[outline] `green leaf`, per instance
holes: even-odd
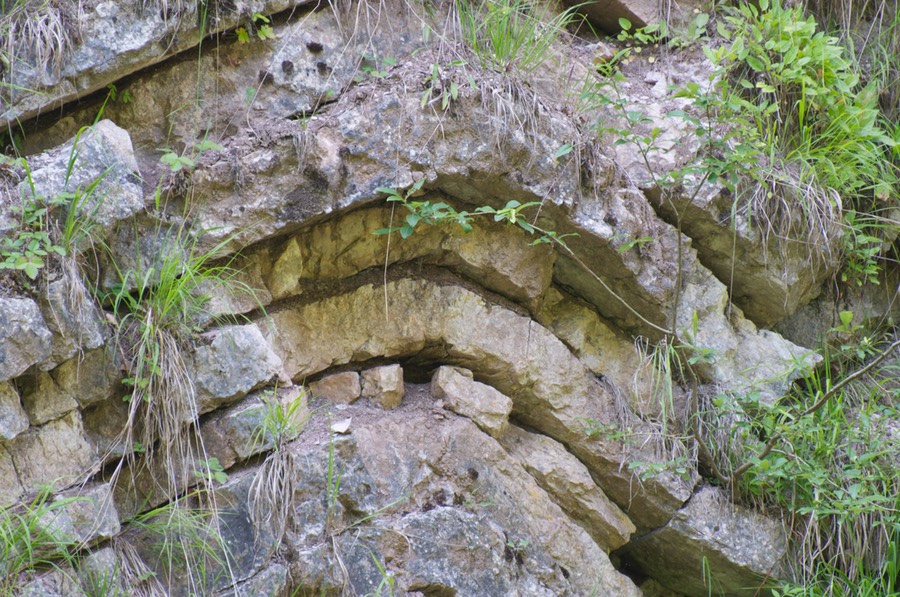
[[[41,264],[32,261],[28,261],[23,268],[25,273],[29,278],[33,280],[37,277]]]
[[[621,17],[617,20],[621,28],[625,31],[629,31],[632,26],[632,24],[627,18]]]
[[[566,143],[559,148],[554,154],[554,159],[557,159],[566,155],[567,155],[573,151],[573,145],[570,143]]]
[[[400,232],[401,238],[405,239],[412,235],[414,231],[412,227],[406,224],[400,228]]]
[[[269,25],[263,25],[257,28],[257,35],[260,40],[264,41],[270,39],[276,39],[276,34],[273,28]]]

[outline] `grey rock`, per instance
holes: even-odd
[[[39,372],[22,382],[22,401],[32,425],[40,425],[48,421],[59,417],[77,408],[78,404],[72,396],[62,391],[48,373]]]
[[[200,411],[205,412],[233,401],[262,386],[279,375],[282,368],[281,359],[271,351],[258,327],[252,324],[224,327],[205,334],[202,339],[204,343],[195,349],[192,362],[192,376],[197,390]]]
[[[31,366],[44,360],[50,355],[52,334],[48,328],[37,305],[33,300],[20,298],[0,298],[0,382],[18,376]]]
[[[29,419],[24,410],[18,393],[13,385],[8,382],[0,382],[0,441],[7,441],[12,439],[27,429],[29,425]]]
[[[421,550],[422,561],[412,566],[421,574],[440,575],[441,566],[446,570],[443,580],[433,580],[455,586],[463,594],[492,594],[491,572],[503,582],[516,555],[506,553],[504,533],[517,545],[527,545],[519,556],[538,591],[534,593],[519,585],[525,594],[580,595],[599,585],[601,595],[639,595],[635,586],[626,578],[614,570],[605,553],[580,526],[571,520],[515,459],[508,455],[494,439],[483,433],[468,419],[452,416],[438,423],[427,412],[399,409],[396,416],[387,416],[355,430],[359,453],[376,488],[387,497],[412,495],[416,501],[427,500],[424,514],[411,515],[411,519],[430,521],[436,528],[413,539],[413,551]],[[471,543],[483,554],[478,560],[493,562],[488,566],[478,565],[473,573],[465,559],[479,555],[471,552],[466,556],[453,550],[447,556],[438,557],[437,550],[448,549],[448,544],[434,539],[443,533],[458,534],[459,539],[474,531],[467,520],[487,519],[492,529],[480,528],[483,535]],[[461,503],[466,513],[442,511],[449,521],[458,520],[442,532],[431,514],[442,507]],[[382,553],[390,559],[398,558],[407,548],[405,542],[398,542],[396,554]],[[452,576],[465,574],[476,580],[465,581]],[[427,566],[432,557],[438,558],[440,566]],[[400,458],[405,453],[416,453],[416,459]],[[470,545],[449,541],[450,545]],[[470,583],[481,583],[480,590]]]
[[[223,597],[235,595],[277,597],[286,597],[291,594],[291,586],[288,568],[284,565],[276,562],[269,565],[252,577],[236,585],[234,590],[227,590],[217,594]]]
[[[513,403],[510,399],[490,386],[474,381],[472,372],[464,369],[444,366],[437,369],[432,377],[431,390],[434,397],[443,401],[445,408],[469,418],[484,431],[495,438],[501,437],[507,428],[509,415],[512,410]]]
[[[594,482],[587,468],[565,449],[563,445],[545,436],[528,432],[516,426],[511,427],[500,443],[511,453],[572,519],[579,523],[591,536],[597,544],[609,551],[614,550],[627,543],[635,528],[629,519],[603,492]]]
[[[65,54],[56,57],[55,68],[45,69],[36,68],[29,56],[18,56],[12,63],[12,72],[8,81],[13,84],[4,90],[3,111],[0,115],[0,130],[97,91],[125,76],[157,63],[168,57],[197,45],[202,37],[196,7],[188,4],[184,14],[165,14],[153,9],[143,10],[140,4],[102,2],[94,5],[74,26],[80,29],[79,41]],[[244,14],[223,12],[216,17],[211,14],[203,24],[205,35],[214,34],[236,26]],[[305,2],[286,0],[270,0],[253,3],[249,11],[268,15]]]
[[[6,444],[19,475],[20,484],[27,490],[46,485],[58,488],[69,486],[85,476],[95,464],[96,454],[94,447],[85,438],[81,415],[77,410],[62,417],[49,422],[44,425],[30,429]]]
[[[704,565],[710,571],[716,591],[727,597],[753,594],[768,581],[782,577],[781,562],[786,553],[787,535],[782,523],[732,503],[716,487],[706,486],[699,489],[683,509],[676,514],[668,525],[629,544],[623,551],[623,557],[666,587],[692,597],[705,597],[710,589],[704,584]]]
[[[79,585],[74,571],[66,567],[61,567],[42,574],[36,578],[17,588],[16,596],[25,597],[89,597]]]
[[[60,146],[29,160],[33,185],[22,183],[20,193],[24,196],[48,200],[63,192],[81,194],[77,208],[80,230],[74,240],[76,250],[85,247],[93,238],[107,239],[116,222],[131,217],[143,208],[143,193],[138,167],[128,132],[108,120],[103,120]],[[83,307],[75,310],[74,318],[87,317],[81,327],[91,322],[92,312],[83,313]]]
[[[122,374],[112,353],[112,348],[104,347],[95,350],[91,350],[66,361],[49,372],[60,391],[74,398],[82,409],[91,405],[113,398],[120,398],[126,394],[120,380]]]
[[[339,404],[351,404],[357,400],[361,394],[360,376],[357,372],[347,371],[326,376],[317,381],[310,383],[310,393],[315,397],[322,397]]]
[[[308,594],[321,595],[328,597],[336,597],[343,594],[345,583],[341,568],[329,545],[321,543],[311,548],[299,550],[297,554],[297,580],[300,590],[305,590]]]
[[[584,429],[586,418],[610,425],[620,424],[616,398],[555,336],[528,318],[489,302],[477,294],[451,282],[405,279],[389,282],[386,288],[365,285],[339,295],[281,310],[269,316],[272,347],[282,358],[287,374],[299,380],[336,365],[382,357],[437,354],[443,362],[472,370],[479,378],[514,400],[513,417],[566,445],[590,470],[608,496],[629,513],[637,527],[648,530],[663,525],[690,495],[694,477],[685,479],[665,473],[639,482],[623,463],[632,459],[655,463],[661,458],[650,449],[626,452],[620,443],[589,438]],[[383,307],[385,293],[389,298],[391,312],[404,313],[404,318],[371,317]],[[427,347],[439,347],[434,353]]]
[[[399,407],[405,393],[402,368],[398,365],[387,365],[366,370],[362,372],[362,384],[361,395],[385,409],[391,409]]]
[[[409,590],[419,590],[425,593],[443,591],[463,596],[516,594],[516,572],[525,565],[524,559],[520,563],[509,549],[503,528],[482,519],[477,514],[446,507],[439,507],[424,513],[413,513],[404,517],[398,524],[399,530],[411,538],[409,549],[411,553],[404,574],[404,582]],[[535,591],[526,594],[549,597],[554,594],[547,587],[536,587]]]
[[[80,545],[90,546],[111,538],[119,533],[121,528],[110,485],[106,482],[86,488],[81,488],[63,493],[54,498],[55,502],[62,502],[62,506],[56,505],[39,520],[39,525],[52,535]]]
[[[4,444],[0,441],[0,505],[4,506],[11,505],[17,501],[24,492],[20,482],[10,453]]]
[[[103,317],[90,294],[79,279],[68,276],[48,283],[46,294],[41,296],[41,304],[47,325],[53,334],[53,344],[50,362],[53,366],[69,359],[84,350],[92,350],[101,347],[105,340],[105,326]],[[47,364],[43,368],[51,368]]]

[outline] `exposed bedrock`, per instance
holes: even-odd
[[[700,478],[688,425],[694,392],[758,393],[765,400],[778,399],[801,368],[816,361],[811,338],[826,325],[818,315],[840,302],[818,292],[832,265],[827,254],[812,260],[796,248],[779,253],[748,226],[732,230],[722,216],[729,198],[718,191],[661,203],[627,145],[614,150],[590,132],[565,91],[594,68],[590,61],[562,69],[563,48],[527,82],[467,65],[449,64],[447,46],[425,44],[420,16],[408,5],[385,26],[335,10],[277,0],[235,3],[236,11],[213,18],[199,55],[196,13],[179,18],[123,3],[89,3],[79,46],[58,74],[14,64],[2,91],[2,127],[40,112],[40,120],[22,123],[32,182],[18,165],[3,166],[0,231],[14,233],[22,197],[42,207],[61,194],[90,192],[76,214],[97,225],[72,247],[88,279],[79,281],[75,264],[45,269],[39,282],[0,287],[0,504],[26,503],[42,485],[77,505],[59,516],[58,527],[89,550],[83,565],[119,582],[122,542],[133,541],[147,577],[168,575],[172,594],[198,592],[188,569],[164,570],[147,527],[162,519],[174,495],[215,485],[230,568],[207,570],[209,594],[371,594],[390,577],[398,589],[426,595],[642,595],[636,584],[701,597],[704,559],[727,595],[779,575],[785,544],[781,523],[734,505]],[[142,446],[123,430],[146,423],[130,414],[130,348],[109,298],[95,302],[90,290],[136,292],[134,271],[152,281],[167,258],[182,263],[215,246],[220,265],[233,257],[240,288],[209,282],[205,313],[187,322],[179,357],[190,381],[175,432],[185,448],[174,455]],[[405,192],[421,180],[410,200],[446,203],[461,211],[535,200],[526,221],[564,239],[557,244],[488,216],[476,216],[468,234],[455,225],[419,225],[408,239],[374,232],[399,225],[409,213],[378,187]],[[622,86],[630,101],[658,117],[676,105],[658,74]],[[637,25],[657,19],[645,2],[594,2],[583,10],[607,20],[625,16]],[[650,354],[673,347],[695,362],[696,379],[672,378]],[[458,90],[446,111],[422,99],[437,65]],[[254,12],[269,16],[277,39],[239,44],[233,26],[248,26]],[[37,594],[75,594],[64,567],[29,584]],[[670,122],[663,140],[677,145],[671,166],[697,156],[686,130]],[[683,80],[705,80],[710,66],[687,51],[670,70]],[[100,97],[87,98],[113,81],[130,101],[108,99],[96,125]],[[159,157],[187,158],[192,166],[174,170]],[[79,96],[57,119],[50,110]]]

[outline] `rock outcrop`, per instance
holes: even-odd
[[[481,68],[473,54],[409,5],[391,20],[365,3],[321,9],[286,0],[228,3],[90,3],[67,59],[46,72],[22,53],[0,74],[1,130],[22,122],[29,169],[0,161],[0,230],[13,235],[22,200],[37,209],[74,195],[85,202],[48,210],[48,235],[73,210],[78,230],[62,264],[49,258],[36,281],[0,269],[0,505],[28,515],[39,501],[57,515],[45,528],[79,547],[79,556],[50,574],[24,571],[19,588],[34,595],[75,594],[86,578],[163,594],[270,595],[304,594],[525,595],[708,595],[704,566],[725,595],[784,576],[785,533],[780,522],[734,504],[702,478],[695,433],[698,396],[721,392],[775,401],[816,357],[804,323],[834,266],[828,247],[813,260],[793,246],[778,252],[746,222],[724,223],[722,190],[664,201],[633,149],[606,147],[585,123],[609,113],[583,114],[565,90],[596,69],[577,39],[526,79],[512,65],[504,72]],[[627,101],[659,118],[678,104],[659,73],[622,85]],[[656,20],[656,2],[594,2],[579,8],[606,28],[625,16],[636,25]],[[145,295],[157,291],[160,263],[176,256],[175,284],[217,272],[157,313]],[[674,166],[697,156],[690,131],[673,125],[663,138]],[[167,386],[150,338],[164,337],[184,379]],[[708,77],[711,67],[698,53],[683,58],[682,79]],[[179,405],[177,420],[155,421],[150,408]],[[176,538],[187,560],[159,557]],[[113,82],[116,96],[90,99]]]

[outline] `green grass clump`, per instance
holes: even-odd
[[[50,491],[46,489],[39,492],[30,502],[0,509],[0,595],[14,595],[35,573],[51,570],[61,570],[66,574],[75,560],[78,550],[82,547],[77,539],[61,531],[52,523],[66,508],[79,498],[75,497],[52,500]]]
[[[457,0],[456,6],[463,41],[476,53],[482,68],[494,70],[501,73],[530,73],[540,66],[549,58],[553,45],[568,25],[574,22],[577,17],[574,7],[554,15],[545,5],[529,0],[481,0],[480,4],[469,0]]]

